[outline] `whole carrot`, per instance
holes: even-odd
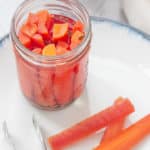
[[[125,150],[133,148],[136,144],[142,140],[145,136],[150,135],[150,114],[149,114],[134,124],[130,126],[130,127],[126,129],[120,134],[116,137],[114,138],[110,141],[105,142],[100,145],[96,150]]]
[[[121,119],[114,122],[113,122],[109,125],[108,126],[105,130],[101,140],[100,143],[101,144],[102,143],[110,140],[116,136],[120,133],[121,133],[121,132],[123,129],[124,124],[125,120],[125,118],[121,118]],[[122,102],[124,99],[123,97],[118,97],[114,104],[115,105],[116,105]]]
[[[58,150],[63,148],[84,138],[93,133],[101,129],[109,124],[114,121],[116,121],[128,115],[134,111],[134,107],[133,106],[129,100],[123,100],[123,101],[116,105],[114,105],[88,118],[61,132],[55,135],[48,138],[48,141],[52,149],[53,150]]]

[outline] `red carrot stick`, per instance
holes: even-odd
[[[110,141],[105,142],[100,145],[100,146],[95,149],[96,150],[125,150],[133,148],[136,144],[142,140],[145,136],[150,135],[150,114],[149,114],[134,124],[130,126],[130,127],[126,129],[120,134],[116,137],[114,138]]]
[[[122,119],[115,121],[117,122],[114,122],[109,125],[108,126],[105,130],[104,134],[103,135],[100,143],[106,142],[106,141],[110,140],[119,134],[122,130],[124,125],[125,119],[126,118],[120,118]],[[117,98],[117,99],[114,104],[115,105],[116,105],[122,102],[124,100],[122,99],[124,98],[121,97]]]
[[[48,138],[48,141],[52,149],[55,150],[61,149],[84,138],[85,138],[91,134],[101,129],[109,124],[114,121],[116,121],[128,115],[134,111],[134,107],[133,106],[129,100],[123,100],[122,102],[116,105],[114,105],[84,120],[77,124],[55,135]]]

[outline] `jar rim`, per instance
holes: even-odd
[[[19,12],[28,4],[34,0],[24,0],[26,1],[22,2],[16,10],[13,16],[11,24],[11,29],[10,36],[12,41],[15,42],[15,46],[21,51],[18,51],[29,56],[33,58],[37,61],[57,62],[61,62],[63,60],[69,61],[73,59],[73,58],[77,56],[84,51],[85,47],[89,41],[91,36],[91,25],[90,18],[88,12],[84,6],[77,0],[75,0],[75,4],[76,2],[80,7],[84,13],[84,14],[86,18],[86,23],[87,23],[85,27],[85,35],[82,41],[77,47],[73,49],[69,52],[62,55],[54,56],[45,56],[34,53],[23,46],[23,45],[18,38],[15,25],[16,21],[16,17]],[[69,0],[71,1],[73,0]]]

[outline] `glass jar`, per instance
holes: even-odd
[[[16,59],[18,74],[20,85],[22,92],[27,99],[38,107],[46,109],[54,109],[61,108],[71,103],[80,96],[84,89],[86,81],[87,75],[87,68],[89,51],[90,47],[91,37],[91,26],[89,16],[85,8],[78,1],[74,0],[29,0],[25,0],[19,7],[16,11],[12,20],[11,29],[10,35]],[[83,40],[80,45],[79,45],[74,49],[68,53],[58,56],[44,56],[36,54],[30,51],[23,46],[18,39],[17,35],[20,27],[23,23],[27,17],[30,12],[36,12],[42,9],[46,9],[52,14],[56,14],[65,16],[73,19],[74,20],[79,20],[84,23],[85,31],[85,36]]]

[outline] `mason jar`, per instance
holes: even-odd
[[[22,93],[30,102],[40,108],[49,109],[56,109],[61,108],[71,103],[79,97],[83,91],[85,86],[87,77],[88,61],[91,39],[91,25],[89,16],[85,8],[76,0],[41,0],[26,0],[20,5],[14,14],[11,24],[11,30],[10,34],[14,52],[15,56],[18,73],[18,77]],[[34,53],[23,46],[19,40],[17,35],[21,26],[24,22],[30,12],[36,12],[43,9],[49,10],[49,13],[68,17],[72,19],[81,21],[84,25],[85,36],[81,43],[75,48],[69,52],[65,54],[57,56],[44,56]]]

